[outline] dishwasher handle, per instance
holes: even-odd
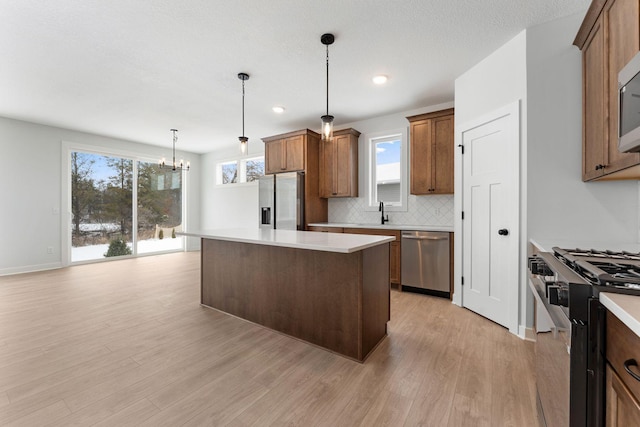
[[[403,234],[402,239],[417,240],[448,240],[448,237],[440,237],[422,236],[418,236],[404,235]]]

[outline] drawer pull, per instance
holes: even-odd
[[[638,365],[635,359],[629,359],[624,362],[624,368],[628,374],[629,373],[635,380],[640,381],[640,375],[637,374],[630,369],[631,366],[638,367]]]

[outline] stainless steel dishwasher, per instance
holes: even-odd
[[[401,250],[402,255],[401,264],[401,281],[403,288],[407,286],[421,290],[426,290],[436,295],[448,297],[450,292],[450,236],[448,232],[402,231]]]

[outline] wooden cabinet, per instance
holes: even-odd
[[[390,283],[396,284],[401,288],[401,250],[400,242],[396,240],[390,243],[390,258],[389,262],[390,276]]]
[[[389,282],[397,285],[401,288],[401,248],[400,243],[401,235],[401,231],[397,230],[372,229],[356,228],[348,228],[344,227],[344,233],[355,234],[382,235],[395,237],[395,240],[390,243],[389,263],[390,277]]]
[[[640,179],[640,153],[621,153],[618,149],[618,73],[633,57],[640,49],[640,0],[594,0],[573,43],[583,51],[583,152],[582,177],[584,181],[603,179]]]
[[[390,283],[398,285],[399,290],[402,290],[401,279],[401,230],[387,229],[375,229],[357,228],[343,227],[321,226],[309,226],[308,231],[359,234],[380,235],[386,235],[395,237],[394,241],[390,242],[389,264],[390,276]],[[450,262],[449,266],[450,272],[450,296],[452,299],[453,293],[453,263],[454,259],[453,254],[453,233],[450,233]]]
[[[606,426],[611,427],[640,426],[640,406],[630,391],[624,384],[620,378],[608,364],[606,370]]]
[[[398,285],[401,290],[401,278],[400,274],[401,268],[401,247],[400,245],[401,231],[397,230],[366,229],[364,228],[350,228],[323,226],[310,226],[308,231],[345,233],[352,234],[385,235],[396,237],[394,241],[390,242],[389,264],[390,276],[390,283]]]
[[[293,135],[293,136],[272,140],[262,139],[265,143],[265,169],[267,174],[272,174],[284,172],[299,171],[305,170],[305,139],[304,135]]]
[[[410,123],[410,193],[416,195],[443,194],[454,194],[454,108],[436,112],[407,117]]]
[[[361,133],[353,129],[345,129],[343,130],[335,131],[332,140],[327,142],[321,143],[320,150],[320,191],[321,197],[329,198],[332,197],[358,197],[358,138]]]
[[[338,227],[318,226],[309,226],[307,231],[321,232],[342,233],[345,231],[342,227]]]
[[[606,99],[605,92],[604,31],[602,24],[602,19],[599,19],[583,50],[583,115],[583,181],[599,177],[604,173],[600,165],[604,164],[604,149],[603,144],[607,136],[606,131],[605,110],[606,104],[602,101]]]
[[[629,371],[639,376],[638,362],[640,364],[640,338],[614,315],[607,311],[607,332],[606,356],[607,360],[606,379],[606,426],[640,426],[640,381],[633,376]]]
[[[304,190],[305,199],[304,212],[304,222],[306,230],[309,223],[326,222],[328,218],[328,204],[325,198],[320,197],[319,184],[319,157],[320,135],[308,129],[262,138],[265,144],[265,174],[272,174],[296,171],[305,171]]]

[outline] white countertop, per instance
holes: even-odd
[[[217,229],[176,232],[176,234],[185,236],[228,241],[311,250],[345,253],[353,253],[364,249],[393,241],[395,237],[389,236],[378,236],[314,232],[286,230],[241,228],[237,229]]]
[[[640,337],[640,297],[632,295],[600,292],[599,297],[602,304],[617,317],[628,327]]]
[[[567,249],[567,248],[571,249],[575,248],[586,249],[608,250],[617,251],[640,252],[640,243],[634,242],[621,242],[599,241],[595,241],[580,239],[572,239],[574,240],[565,239],[557,240],[529,238],[530,243],[542,251],[551,252],[553,247],[557,247]]]
[[[423,225],[418,225],[400,224],[388,223],[384,225],[377,223],[366,224],[362,223],[310,223],[309,226],[328,227],[355,228],[378,229],[401,230],[433,231],[450,232],[454,232],[454,226]]]

